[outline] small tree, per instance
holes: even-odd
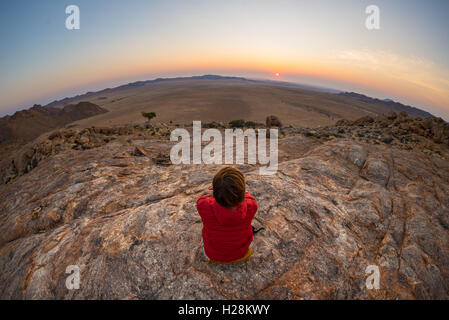
[[[232,128],[240,128],[244,127],[245,123],[245,121],[241,119],[237,120],[233,120],[229,122],[229,124],[231,127]]]
[[[147,119],[149,123],[151,119],[157,116],[156,115],[154,112],[142,112],[142,116],[146,118],[147,118]]]

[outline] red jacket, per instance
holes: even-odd
[[[244,202],[236,206],[234,210],[227,209],[218,204],[213,196],[201,196],[197,202],[197,209],[202,219],[203,224],[202,235],[205,253],[210,259],[222,262],[229,262],[243,257],[246,253],[253,239],[251,223],[254,216],[257,210],[257,201],[248,193],[246,193]]]

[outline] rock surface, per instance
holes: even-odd
[[[69,149],[41,160],[32,171],[0,186],[0,299],[243,299],[249,298],[298,299],[449,299],[449,162],[420,152],[400,150],[383,145],[372,145],[347,139],[336,139],[326,142],[300,136],[291,136],[280,140],[280,165],[275,176],[259,176],[256,167],[245,165],[239,167],[245,172],[248,190],[257,199],[259,206],[253,225],[266,228],[255,235],[253,245],[254,253],[249,261],[234,265],[209,265],[201,250],[201,220],[195,209],[196,200],[209,185],[219,165],[170,165],[157,161],[167,157],[170,144],[156,137],[125,142],[115,140],[91,149]],[[378,265],[380,272],[380,290],[367,290],[365,269],[370,265]],[[66,289],[66,267],[76,264],[80,269],[80,290]],[[133,152],[138,145],[149,156],[134,156]]]
[[[107,127],[95,127],[79,129],[71,129],[58,131],[54,131],[42,137],[27,144],[18,150],[9,154],[0,161],[0,184],[4,184],[21,175],[29,172],[37,166],[39,162],[53,155],[70,150],[83,150],[95,148],[105,145],[111,141],[119,139],[123,142],[129,142],[133,139],[147,139],[154,136],[167,138],[170,134],[170,129],[166,127],[154,127],[147,125],[144,126],[136,125],[135,126]]]
[[[414,118],[403,112],[396,114],[393,110],[385,115],[381,115],[374,117],[366,116],[353,121],[342,119],[336,122],[334,126],[330,126],[314,128],[287,128],[288,132],[294,134],[302,134],[308,136],[317,138],[323,141],[328,141],[337,138],[347,138],[372,144],[384,144],[407,150],[416,150],[421,151],[427,154],[449,160],[449,124],[440,118]]]

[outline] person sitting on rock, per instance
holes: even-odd
[[[202,219],[203,224],[202,235],[202,244],[205,255],[210,259],[209,263],[234,263],[247,260],[253,254],[250,245],[253,240],[252,220],[257,210],[257,201],[246,191],[244,174],[234,167],[224,167],[213,177],[213,187],[209,189],[207,193],[202,195],[197,201],[197,209]]]

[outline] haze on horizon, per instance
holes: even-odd
[[[146,1],[142,0],[122,1],[115,0],[37,1],[19,1],[0,4],[0,71],[0,117],[36,103],[45,104],[53,100],[141,80],[166,77],[214,74],[281,80],[362,93],[379,98],[388,98],[417,107],[449,120],[449,44],[448,40],[449,21],[446,16],[449,11],[449,2],[442,0],[427,1],[407,0],[387,1],[383,0],[303,1],[249,1]],[[67,30],[65,7],[74,3],[80,8],[81,30]],[[380,8],[380,30],[368,30],[365,26],[366,17],[365,8],[372,3]]]

